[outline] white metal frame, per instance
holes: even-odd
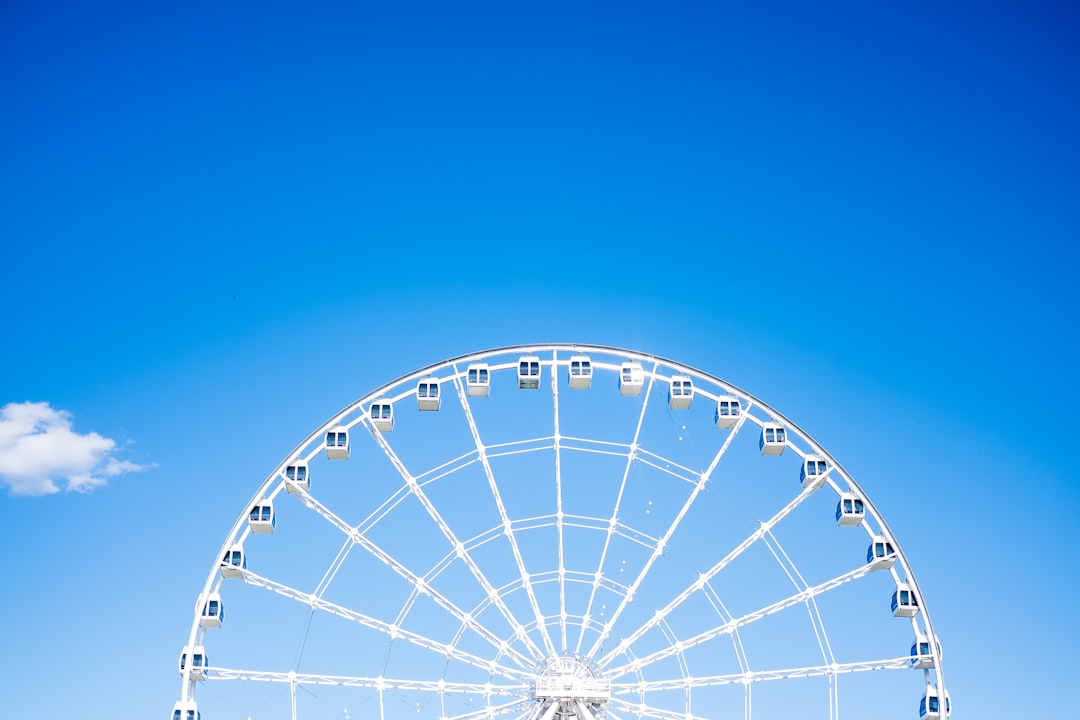
[[[712,375],[673,361],[632,350],[601,346],[548,344],[505,347],[449,359],[409,373],[359,398],[326,421],[282,460],[252,495],[218,551],[200,591],[185,648],[213,646],[215,627],[207,628],[201,614],[206,598],[226,596],[228,584],[240,581],[445,657],[491,674],[488,683],[451,682],[443,678],[327,675],[276,669],[210,667],[183,675],[180,703],[187,708],[202,681],[245,681],[289,684],[295,719],[297,687],[326,685],[369,688],[378,691],[380,720],[387,720],[381,699],[386,692],[409,691],[441,698],[463,693],[483,697],[485,704],[474,713],[442,714],[444,720],[504,716],[532,720],[593,720],[602,716],[691,720],[694,689],[733,685],[744,686],[744,718],[754,718],[752,686],[760,682],[809,677],[827,678],[830,686],[829,719],[840,718],[839,676],[877,670],[923,671],[924,686],[946,696],[940,649],[920,588],[898,542],[867,494],[840,464],[803,430],[761,400]],[[467,651],[457,645],[460,635],[449,643],[400,627],[409,607],[396,618],[376,617],[326,600],[322,595],[340,567],[331,565],[318,589],[294,588],[258,574],[257,565],[229,570],[237,577],[226,582],[220,571],[221,557],[250,536],[249,511],[254,504],[272,503],[279,495],[299,502],[341,532],[347,544],[369,554],[416,588],[413,596],[426,595],[451,618],[490,644],[487,656]],[[734,438],[749,424],[751,434],[774,422],[786,430],[786,447],[804,460],[822,458],[829,469],[820,481],[803,487],[793,476],[790,501],[734,547],[728,548],[696,580],[673,592],[669,602],[614,643],[613,631],[700,494],[705,491]],[[460,560],[489,598],[479,608],[463,608],[430,586],[440,570],[408,568],[367,536],[365,528],[339,517],[307,489],[286,483],[285,467],[315,462],[325,449],[325,433],[339,428],[348,431],[353,446],[366,436],[376,443],[401,477],[403,490],[418,500],[447,541],[446,565]],[[560,458],[569,450],[625,457],[623,485],[636,462],[664,470],[693,488],[667,528],[657,535],[620,522],[621,494],[609,516],[583,517],[564,514]],[[914,658],[901,646],[881,657],[837,662],[815,600],[827,593],[883,569],[920,599],[919,613],[910,619],[915,637],[928,640],[930,656]],[[869,539],[887,538],[896,553],[888,567],[852,557],[851,570],[813,586],[805,580],[772,532],[814,493],[832,490],[838,498],[849,492],[864,501],[861,526]],[[369,413],[372,401],[416,404],[419,381],[437,381],[443,395],[457,395],[474,447],[446,466],[415,475]],[[666,403],[666,389],[674,376],[690,378],[703,403],[735,396],[741,405],[734,428],[712,430],[729,436],[703,469],[694,470],[637,444],[649,403]],[[626,361],[641,364],[645,380],[635,434],[618,444],[561,436],[559,378],[569,373],[570,360],[587,355],[591,360],[592,392],[618,393],[619,370]],[[481,362],[490,370],[490,393],[515,392],[510,382],[498,387],[496,378],[516,378],[523,355],[541,359],[541,387],[549,383],[554,421],[550,435],[501,446],[486,444],[472,405],[488,401],[466,386],[467,367]],[[742,646],[741,629],[787,608],[805,605],[822,650],[820,665],[755,670]],[[446,522],[424,488],[433,479],[475,463],[481,467],[502,523],[481,536],[462,537]],[[791,596],[738,615],[727,611],[713,580],[752,547],[765,547],[793,583]],[[531,518],[513,517],[504,504],[505,483],[492,468],[491,458],[543,450],[554,453],[555,514]],[[602,565],[591,575],[563,564],[567,529],[584,528],[604,533],[604,554],[614,540],[638,543],[648,555],[634,579],[606,577]],[[741,668],[738,673],[689,675],[682,655],[720,638],[733,647]],[[513,552],[517,582],[497,588],[472,555],[495,536],[505,536]],[[522,532],[549,526],[557,540],[558,572],[530,572],[518,542]],[[675,637],[667,626],[669,615],[692,598],[705,597],[722,621],[690,637]],[[650,698],[666,690],[686,693],[686,707],[676,711],[650,704]],[[567,588],[573,583],[586,583],[592,588],[584,610],[568,609]],[[486,609],[496,613],[515,631],[512,637],[500,637],[477,619]],[[623,600],[599,622],[594,605],[600,591],[617,593]],[[644,670],[673,658],[683,670],[682,676],[659,679]],[[659,631],[671,641],[666,647],[638,652],[638,642]],[[509,598],[519,592],[527,599],[527,617],[510,608]],[[553,610],[539,598],[552,585],[557,586],[558,604]],[[834,532],[849,532],[824,518]],[[910,716],[916,717],[918,697],[914,697]]]

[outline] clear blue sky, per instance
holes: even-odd
[[[9,717],[165,717],[177,692],[175,665],[194,599],[216,549],[258,482],[308,433],[349,401],[407,371],[470,350],[529,341],[573,341],[622,346],[671,357],[719,375],[781,409],[839,457],[881,507],[913,563],[943,640],[956,718],[1054,717],[1073,704],[1080,584],[1067,563],[1078,533],[1076,381],[1080,203],[1080,23],[1075,9],[1059,3],[770,3],[758,6],[624,3],[412,3],[392,9],[373,3],[4,3],[0,11],[0,323],[8,347],[0,359],[0,404],[32,402],[115,444],[97,453],[99,488],[59,478],[56,494],[13,494],[15,471],[1,464],[0,533],[5,634],[0,690]]]

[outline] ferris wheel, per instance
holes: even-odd
[[[613,347],[547,344],[501,348],[458,357],[409,373],[347,405],[285,456],[254,493],[227,535],[197,596],[191,627],[179,658],[181,685],[172,720],[291,718],[579,720],[692,720],[794,718],[946,719],[950,713],[939,644],[912,569],[877,508],[837,461],[795,424],[757,398],[714,376],[671,360]]]

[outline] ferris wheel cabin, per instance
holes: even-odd
[[[569,368],[569,387],[572,389],[588,389],[591,387],[592,375],[592,368],[591,359],[586,356],[579,355],[571,358]]]
[[[243,572],[246,568],[246,558],[242,544],[235,544],[226,551],[219,566],[220,574],[226,578],[243,578]]]
[[[369,407],[369,416],[373,425],[381,432],[391,432],[394,427],[394,421],[393,404],[386,400],[379,400],[372,403]]]
[[[440,386],[439,381],[432,378],[426,378],[418,382],[417,389],[417,397],[418,409],[421,411],[438,411],[441,405]]]
[[[518,377],[519,389],[527,389],[534,390],[539,388],[541,375],[541,369],[539,357],[529,355],[520,357],[518,365]]]
[[[276,516],[274,510],[273,503],[269,500],[264,499],[253,505],[249,514],[249,527],[252,533],[265,534],[272,534],[276,525]]]
[[[467,395],[471,397],[487,397],[490,392],[490,373],[489,366],[484,363],[476,363],[468,366],[466,375]]]
[[[920,720],[946,720],[951,714],[951,703],[947,692],[945,695],[944,710],[942,713],[940,694],[936,687],[928,685],[925,694],[921,700],[919,714]]]
[[[344,428],[338,428],[327,432],[325,445],[326,457],[331,460],[345,460],[349,458],[351,447],[349,441],[349,432]]]
[[[200,627],[207,628],[221,628],[224,617],[224,610],[220,595],[219,593],[210,593],[203,604],[200,619]]]
[[[899,583],[896,590],[893,594],[891,604],[893,615],[896,617],[912,617],[919,612],[919,604],[914,590],[906,583]]]
[[[640,395],[644,384],[644,372],[642,366],[636,362],[623,362],[620,367],[619,384],[620,394],[624,396],[635,396]]]
[[[919,669],[929,669],[933,667],[933,660],[931,656],[930,644],[926,636],[921,633],[917,633],[912,644],[910,652],[911,658],[910,663],[912,668]]]
[[[739,399],[734,396],[725,396],[718,399],[715,415],[715,424],[717,428],[724,429],[730,429],[735,427],[739,420],[741,413],[741,407]]]
[[[185,646],[179,658],[179,671],[181,676],[184,676],[190,672],[190,678],[194,680],[205,680],[206,676],[206,670],[209,664],[205,651],[204,646]],[[190,669],[188,666],[188,660],[190,657]]]
[[[882,536],[878,535],[873,538],[867,550],[867,563],[871,565],[873,569],[884,569],[891,568],[895,562],[896,558],[896,553],[894,548],[891,543]]]
[[[857,526],[863,521],[865,514],[865,508],[863,500],[859,497],[852,493],[846,492],[841,494],[836,511],[836,521],[839,526]]]
[[[201,720],[201,715],[194,700],[188,700],[188,701],[175,703],[172,716],[172,720]]]
[[[693,380],[688,376],[684,375],[676,375],[671,378],[668,397],[669,408],[674,409],[687,409],[691,407],[694,394]]]
[[[819,488],[824,482],[827,469],[827,464],[825,460],[819,456],[815,455],[808,455],[804,461],[800,473],[800,482],[804,488]]]
[[[287,465],[285,471],[285,486],[287,491],[291,494],[299,494],[310,490],[310,483],[307,463],[301,461],[294,464]]]
[[[767,422],[763,424],[761,434],[759,441],[759,448],[762,455],[778,456],[782,454],[786,446],[786,430],[781,424],[773,422]]]

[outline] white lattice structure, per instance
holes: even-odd
[[[181,656],[181,695],[173,717],[343,717],[546,720],[744,718],[943,717],[944,682],[940,651],[923,596],[899,544],[864,491],[830,454],[791,421],[755,397],[701,370],[642,353],[609,347],[551,344],[503,348],[451,359],[415,371],[366,394],[329,419],[289,453],[258,487],[227,534],[196,600],[194,617]]]

